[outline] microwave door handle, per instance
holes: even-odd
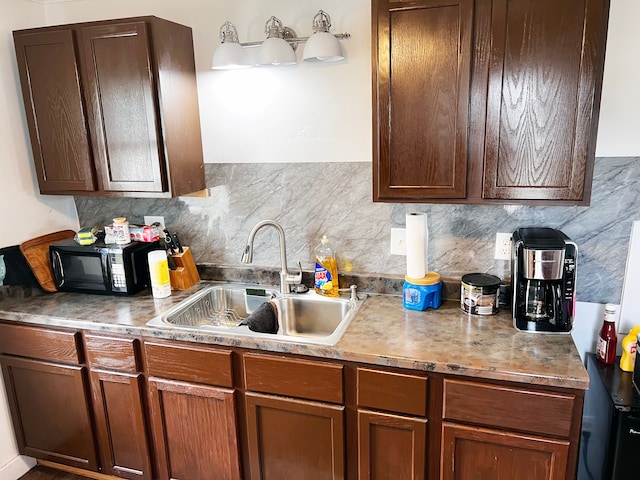
[[[54,271],[54,277],[56,280],[57,287],[61,287],[64,285],[65,281],[64,275],[64,271],[62,267],[62,262],[61,258],[60,253],[54,250],[52,253],[52,267]]]
[[[110,292],[112,291],[113,287],[111,279],[111,270],[110,266],[109,253],[103,253],[101,256],[102,271],[104,284],[107,288],[107,291]]]

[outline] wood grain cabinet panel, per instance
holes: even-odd
[[[577,403],[574,395],[556,393],[455,380],[444,379],[444,390],[443,419],[478,424],[513,430],[566,437],[571,435],[573,416]],[[532,415],[532,412],[544,412],[539,415]]]
[[[98,173],[104,189],[110,191],[139,191],[162,192],[167,189],[161,166],[162,147],[154,96],[155,87],[151,63],[150,42],[145,21],[112,25],[98,25],[79,29],[78,35],[84,69],[84,82],[87,95],[87,109],[93,124],[99,126],[92,137],[93,147],[98,159]]]
[[[52,194],[68,191],[89,192],[96,188],[93,164],[93,154],[90,148],[85,107],[83,99],[73,32],[70,28],[54,31],[32,31],[15,37],[15,47],[32,150],[41,194]]]
[[[358,406],[384,410],[412,415],[427,416],[427,378],[418,376],[363,368],[357,368],[357,400]]]
[[[148,480],[153,479],[144,411],[143,379],[141,374],[120,373],[97,370],[91,370],[92,389],[103,471],[108,474],[133,480],[138,479]]]
[[[137,372],[142,370],[139,347],[139,340],[132,338],[108,337],[100,335],[85,334],[85,347],[88,361],[92,368],[112,369],[131,372]]]
[[[241,479],[240,455],[236,424],[235,392],[232,390],[165,380],[151,379],[149,383],[151,398],[151,410],[153,431],[159,469],[158,475],[161,480],[237,480]]]
[[[245,397],[251,478],[266,480],[298,479],[313,480],[341,480],[345,478],[344,415],[345,407],[282,397],[270,396],[247,392]]]
[[[416,418],[359,410],[358,415],[358,476],[359,480],[380,479],[395,479],[422,480],[426,478],[427,436],[427,419]]]
[[[408,2],[390,2],[386,0],[373,0],[374,59],[373,104],[374,134],[374,201],[402,200],[415,201],[425,198],[466,198],[466,188],[469,102],[473,24],[473,0],[424,0]]]
[[[541,199],[582,201],[586,190],[587,200],[591,190],[607,21],[608,0],[493,0],[486,129],[484,188],[484,197],[494,199]]]
[[[342,403],[344,395],[343,388],[343,366],[338,364],[316,361],[311,361],[286,357],[280,357],[257,354],[243,354],[244,363],[245,385],[248,390],[320,401],[336,403]]]
[[[90,470],[98,470],[97,455],[88,400],[88,382],[86,369],[78,365],[65,365],[1,355],[0,359],[14,427],[20,453],[42,459]]]
[[[29,29],[13,32],[27,118],[41,192],[52,194],[96,194],[105,196],[172,197],[203,190],[205,186],[192,34],[191,28],[151,16]]]
[[[19,325],[0,324],[0,353],[62,363],[78,364],[81,360],[78,346],[79,332],[55,330]]]
[[[159,377],[198,383],[228,387],[233,387],[232,364],[232,353],[228,351],[210,348],[152,343],[145,341],[145,350],[147,367],[149,375]]]
[[[442,444],[441,473],[440,478],[444,480],[512,480],[516,479],[539,480],[565,480],[566,476],[569,447],[569,441],[513,433],[482,428],[471,427],[445,423],[443,427]]]

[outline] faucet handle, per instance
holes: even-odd
[[[287,270],[286,283],[291,284],[300,284],[302,281],[302,272],[301,263],[297,261],[298,272],[294,274],[289,273]]]

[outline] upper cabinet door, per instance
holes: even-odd
[[[465,198],[466,192],[469,98],[473,26],[473,0],[425,0],[406,2],[401,1],[373,0],[373,69],[374,201],[397,200],[414,201],[429,198]]]
[[[114,191],[165,192],[167,188],[164,178],[162,144],[156,100],[147,26],[145,22],[125,23],[91,26],[80,29],[78,34],[84,85],[87,95],[87,109],[94,129],[93,146],[97,159],[98,175],[104,191]]]
[[[22,33],[13,34],[27,120],[40,191],[45,194],[69,191],[95,191],[92,154],[90,150],[74,43],[73,32],[69,30]]]
[[[575,201],[589,200],[594,158],[609,0],[494,0],[491,16],[491,46],[488,70],[488,88],[483,197],[487,199],[570,200]]]

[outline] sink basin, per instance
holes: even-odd
[[[312,291],[302,294],[281,294],[277,290],[241,284],[214,285],[194,294],[163,314],[147,322],[148,326],[172,329],[194,330],[234,335],[242,335],[288,341],[333,345],[339,340],[364,300],[351,301],[347,298],[329,298],[318,295]],[[252,331],[246,326],[241,326],[240,322],[247,317],[263,303],[270,300],[275,304],[278,315],[278,330],[276,334],[261,333]]]

